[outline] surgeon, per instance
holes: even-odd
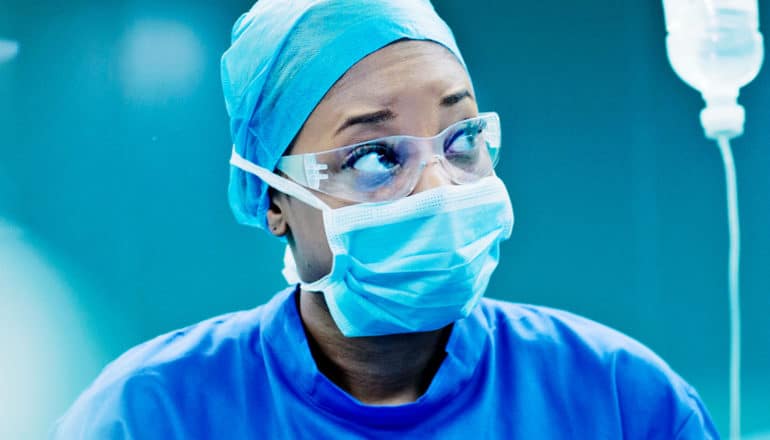
[[[506,187],[493,171],[502,149],[498,114],[480,111],[470,77],[450,30],[426,0],[261,0],[235,23],[231,46],[222,57],[222,81],[233,141],[228,198],[238,222],[264,230],[287,245],[284,272],[290,286],[256,309],[224,315],[159,337],[134,348],[109,365],[53,428],[54,439],[258,439],[299,438],[360,439],[384,438],[617,439],[706,439],[719,437],[698,393],[648,349],[620,333],[578,316],[551,309],[482,298],[500,257],[500,243],[511,235],[514,217]]]

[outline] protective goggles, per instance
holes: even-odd
[[[419,181],[422,171],[433,158],[437,158],[454,184],[472,183],[491,174],[498,160],[501,138],[500,120],[498,114],[490,112],[452,124],[434,137],[421,137],[401,135],[385,137],[317,153],[282,156],[276,167],[288,177],[304,187],[342,199],[357,202],[376,202],[394,200],[409,195]]]

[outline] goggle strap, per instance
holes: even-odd
[[[275,189],[293,197],[317,209],[324,211],[331,208],[319,199],[309,191],[296,183],[277,175],[272,172],[249,161],[239,155],[233,146],[230,162],[231,165],[256,176]]]

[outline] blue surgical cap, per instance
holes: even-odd
[[[231,46],[222,57],[222,83],[234,147],[240,155],[256,165],[272,170],[302,127],[305,121],[327,92],[345,72],[364,57],[393,42],[404,39],[433,41],[446,47],[463,62],[451,31],[427,0],[261,0],[235,22]],[[243,224],[267,228],[266,213],[269,207],[267,185],[260,178],[231,166],[229,186],[229,201],[236,219]]]

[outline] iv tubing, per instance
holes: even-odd
[[[740,230],[735,165],[728,137],[722,136],[716,139],[724,162],[727,198],[727,208],[729,232],[729,258],[728,265],[729,287],[730,337],[730,364],[729,368],[730,382],[730,395],[729,440],[740,440],[740,381],[741,331],[740,314],[739,287]]]

